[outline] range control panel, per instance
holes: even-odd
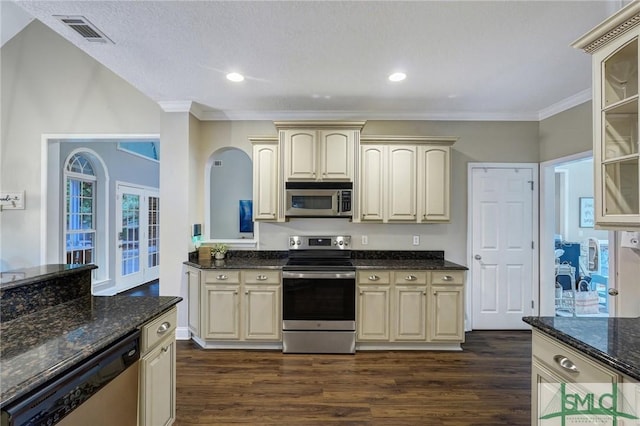
[[[310,250],[331,250],[350,249],[351,245],[351,236],[289,236],[289,250],[296,250],[301,249]]]

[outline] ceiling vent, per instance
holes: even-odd
[[[112,40],[108,38],[105,34],[94,25],[84,16],[69,16],[55,15],[53,16],[65,25],[76,32],[89,42],[108,43],[114,44]]]

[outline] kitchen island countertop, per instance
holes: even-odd
[[[108,297],[94,296],[87,296],[48,308],[32,314],[23,315],[16,319],[0,323],[0,406],[4,406],[8,403],[20,397],[81,361],[105,348],[167,310],[183,299],[179,297],[165,296],[156,297],[112,296]]]
[[[540,331],[582,353],[635,380],[640,381],[640,318],[592,317],[524,317],[523,321]]]

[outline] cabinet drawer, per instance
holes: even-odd
[[[463,284],[464,278],[464,271],[431,271],[431,284]]]
[[[169,336],[175,336],[175,331],[177,323],[177,310],[174,306],[174,308],[148,323],[142,327],[141,340],[141,353],[143,354],[156,345],[161,340]]]
[[[359,284],[390,284],[390,271],[369,270],[371,271],[358,271],[357,275]]]
[[[240,271],[236,270],[217,270],[215,271],[206,271],[204,274],[204,284],[221,283],[240,283]]]
[[[280,284],[280,272],[276,270],[247,270],[243,272],[244,274],[244,282],[248,284]]]
[[[568,379],[572,382],[589,383],[606,383],[619,381],[619,375],[599,365],[595,362],[580,354],[576,351],[558,342],[544,336],[534,330],[532,341],[532,353],[534,357],[548,366],[551,371]]]
[[[395,271],[394,274],[394,283],[403,285],[412,284],[427,284],[427,271]]]

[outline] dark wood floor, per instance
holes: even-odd
[[[178,341],[177,358],[177,425],[207,425],[240,423],[258,425],[325,425],[329,424],[380,425],[530,425],[530,365],[531,335],[529,331],[474,331],[467,334],[463,352],[359,352],[354,355],[293,355],[270,351],[201,350],[194,342]]]

